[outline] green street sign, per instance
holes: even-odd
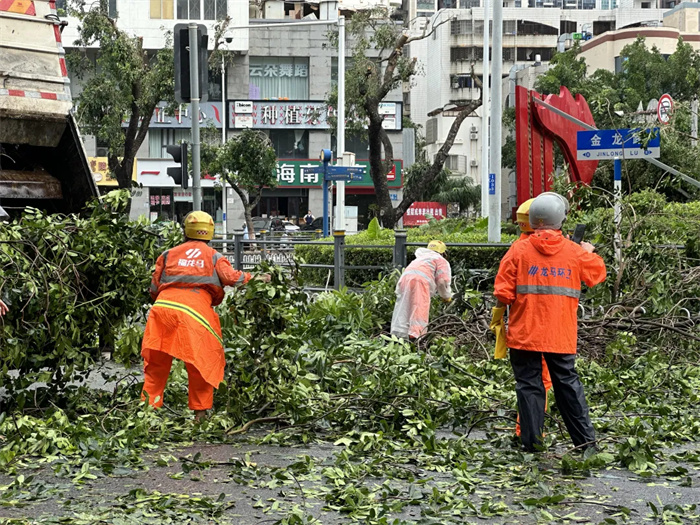
[[[323,180],[323,175],[318,172],[317,168],[323,165],[321,162],[316,160],[278,160],[277,165],[276,176],[279,187],[321,187]],[[347,182],[347,186],[354,187],[363,187],[368,188],[375,187],[369,173],[370,169],[368,161],[357,161],[356,164],[365,167],[364,174],[357,174],[353,180]],[[387,175],[387,185],[391,188],[398,188],[402,187],[402,161],[394,160],[394,169]]]

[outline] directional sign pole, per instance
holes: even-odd
[[[615,229],[615,250],[618,267],[618,271],[619,271],[621,260],[621,235],[620,231],[621,217],[621,186],[622,164],[621,159],[617,158],[614,162],[614,220],[616,228]]]

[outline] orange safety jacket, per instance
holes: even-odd
[[[142,355],[147,364],[151,350],[163,352],[195,366],[207,383],[217,387],[223,378],[225,362],[221,329],[219,319],[212,307],[222,303],[224,296],[224,287],[247,283],[252,275],[232,268],[228,260],[202,241],[190,240],[165,252],[158,258],[150,289],[151,296],[155,301],[148,318],[142,345]]]
[[[588,286],[593,286],[605,280],[606,274],[605,262],[599,255],[587,252],[579,245],[563,237],[560,230],[539,230],[514,244],[501,261],[495,284],[494,294],[502,303],[510,305],[507,343],[509,348],[556,353],[575,354],[577,339],[577,311],[582,281]]]

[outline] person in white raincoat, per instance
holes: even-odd
[[[431,240],[427,248],[420,248],[416,250],[415,259],[404,271],[397,284],[395,293],[397,297],[393,314],[391,326],[391,334],[401,338],[413,340],[423,335],[428,325],[431,299],[436,293],[446,302],[450,302],[452,297],[451,284],[451,268],[449,263],[443,256],[446,250],[446,246],[442,241]]]

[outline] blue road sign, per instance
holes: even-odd
[[[309,167],[311,168],[304,167],[302,171],[306,174],[323,174],[325,173],[325,169],[324,165],[320,165],[321,166]]]
[[[489,195],[495,195],[496,193],[496,181],[495,174],[490,172],[489,177],[489,184],[488,189]]]
[[[581,131],[577,131],[577,160],[612,160],[618,158],[629,159],[660,158],[660,141],[659,128],[647,129],[636,128],[632,129],[616,129]]]
[[[362,166],[348,166],[328,165],[328,174],[332,175],[335,174],[354,174],[362,176],[365,172],[365,168]]]
[[[361,175],[357,175],[350,173],[330,173],[325,176],[325,181],[344,181],[359,180],[363,177]]]

